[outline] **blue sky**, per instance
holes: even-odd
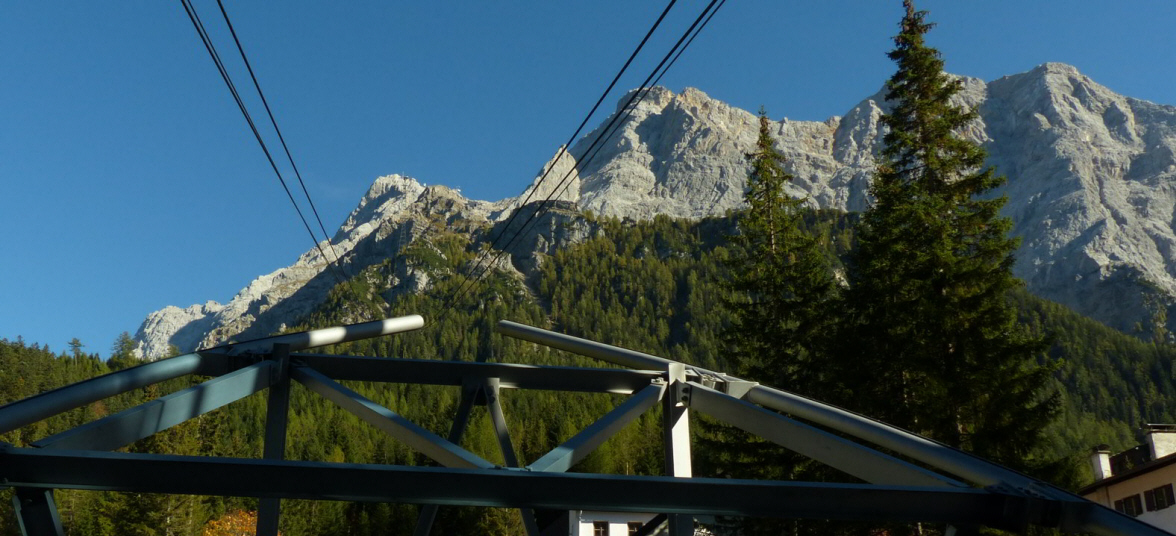
[[[6,239],[0,270],[0,337],[42,343],[60,351],[73,336],[105,357],[119,332],[134,332],[147,313],[165,306],[227,300],[253,278],[288,264],[312,246],[178,2],[130,0],[118,2],[0,2],[0,220]],[[459,188],[470,198],[497,199],[518,194],[573,130],[665,4],[659,1],[357,2],[225,2],[329,232],[333,233],[376,177],[395,172]],[[716,98],[753,111],[763,104],[773,118],[819,120],[841,114],[878,89],[894,67],[885,56],[901,12],[901,1],[833,0],[813,2],[730,0],[661,83],[675,91],[694,86]],[[949,71],[990,80],[1050,61],[1067,62],[1118,93],[1176,106],[1176,50],[1171,41],[1176,5],[1169,0],[1114,2],[1087,0],[987,1],[925,0],[919,4],[938,25],[928,40],[943,52]],[[701,0],[681,0],[620,87],[635,87],[705,4]],[[248,87],[213,1],[194,1],[242,89]],[[604,108],[611,112],[619,93]]]

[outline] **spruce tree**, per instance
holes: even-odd
[[[737,216],[738,233],[730,238],[733,247],[728,262],[730,278],[727,284],[728,297],[725,304],[733,320],[722,335],[735,374],[749,380],[812,396],[821,396],[823,380],[818,362],[822,360],[835,315],[828,313],[837,288],[816,238],[804,230],[804,201],[785,194],[784,187],[794,177],[784,170],[785,157],[775,149],[766,114],[761,108],[759,134],[755,152],[748,155],[751,165],[744,199],[749,207]],[[812,479],[814,467],[808,460],[773,443],[725,426],[709,423],[703,427],[704,465],[712,465],[720,475],[738,478]],[[746,518],[737,522],[743,534],[769,534],[796,533],[799,527],[792,521]]]
[[[829,332],[833,317],[828,310],[836,288],[829,268],[815,238],[803,230],[804,201],[786,194],[783,186],[794,177],[784,170],[785,157],[774,148],[767,118],[761,108],[759,134],[755,153],[749,155],[751,165],[745,197],[748,207],[738,219],[738,233],[731,238],[736,247],[732,255],[729,308],[735,313],[734,321],[724,334],[738,374],[751,380],[812,395],[820,382],[814,364]]]
[[[1017,324],[1008,293],[1022,284],[1011,273],[1017,241],[1009,236],[1011,220],[998,214],[1007,199],[989,194],[1006,180],[984,165],[985,150],[958,135],[978,114],[951,103],[963,83],[944,73],[941,55],[923,41],[932,24],[925,22],[926,11],[916,11],[911,0],[904,0],[906,11],[890,57],[899,67],[888,83],[886,97],[893,109],[881,119],[889,129],[871,192],[875,200],[858,225],[859,244],[850,257],[848,304],[852,314],[844,335],[838,375],[842,382],[841,402],[885,421],[1018,468],[1042,441],[1042,429],[1055,416],[1056,398],[1044,393],[1050,371],[1037,363],[1046,343]]]

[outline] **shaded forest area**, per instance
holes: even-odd
[[[598,362],[494,335],[492,326],[500,319],[514,320],[719,370],[730,370],[721,334],[732,319],[723,302],[735,217],[690,221],[660,217],[644,223],[585,217],[592,237],[545,258],[538,279],[527,286],[520,277],[496,270],[476,283],[441,321],[417,332],[325,348],[323,352],[356,355],[605,367]],[[1052,382],[1063,402],[1061,417],[1047,431],[1054,457],[1072,459],[1077,484],[1088,479],[1084,453],[1093,444],[1107,443],[1118,449],[1133,445],[1140,422],[1176,422],[1172,366],[1176,348],[1125,335],[1020,290],[1009,295],[1025,324],[1052,341],[1043,362],[1056,366]],[[215,535],[235,517],[257,508],[254,499],[168,496],[60,490],[55,494],[68,535]],[[392,303],[390,316],[417,313],[434,320],[464,279],[464,266],[475,257],[468,234],[444,233],[414,241],[401,258],[363,271],[350,285],[334,288],[326,303],[291,331],[356,322],[371,317],[378,308],[378,295],[397,283],[395,261],[430,275],[432,284],[424,293],[403,296]],[[432,462],[335,406],[298,387],[292,389],[287,459],[420,465]],[[0,341],[0,403],[21,399],[46,390],[136,364],[130,338],[122,337],[107,359],[75,349],[60,353],[21,341]],[[531,462],[619,403],[619,396],[506,390],[502,397],[516,450],[524,462]],[[265,402],[260,393],[130,446],[128,451],[260,458]],[[284,500],[281,530],[286,535],[410,534],[416,521],[417,506]],[[662,466],[659,416],[654,411],[635,422],[576,467],[575,471],[659,475]],[[444,436],[461,395],[457,388],[349,382],[350,388]],[[0,436],[0,441],[20,445],[194,384],[201,379],[185,379],[127,393]],[[518,513],[508,509],[442,508],[435,528],[442,533],[516,534],[522,531]],[[824,211],[807,213],[804,226],[824,243],[830,269],[841,270],[840,260],[852,245],[852,215]],[[476,409],[462,445],[497,464],[503,462],[484,407]],[[11,491],[4,491],[0,511],[0,535],[19,534],[10,505]],[[696,475],[713,475],[711,442],[696,442]]]

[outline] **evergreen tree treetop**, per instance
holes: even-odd
[[[883,157],[886,163],[879,173],[881,179],[921,182],[928,193],[951,195],[966,198],[979,191],[985,191],[1000,185],[1004,181],[988,169],[981,169],[987,154],[980,146],[954,135],[978,117],[975,110],[954,106],[950,101],[962,88],[962,81],[943,72],[944,63],[937,49],[926,46],[924,36],[934,25],[925,21],[927,11],[916,11],[912,0],[904,0],[906,13],[901,24],[901,31],[894,39],[895,49],[887,54],[898,66],[898,70],[888,81],[886,98],[894,107],[882,120],[890,130],[884,137]]]

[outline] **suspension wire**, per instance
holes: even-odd
[[[556,156],[541,176],[539,180],[534,183],[524,200],[514,210],[488,249],[482,251],[477,258],[474,267],[470,270],[471,274],[479,269],[492,250],[496,248],[520,213],[520,209],[527,205],[559,161],[568,151],[589,121],[612,90],[678,0],[670,0],[665,8],[626,61],[566,143],[562,145]],[[472,279],[467,278],[451,296],[443,307],[443,312],[437,320],[446,316],[458,297],[464,294],[467,285]],[[471,281],[476,282],[480,275]],[[495,258],[495,264],[499,258]]]
[[[547,169],[519,206],[523,206],[527,204],[559,160],[569,149],[584,128],[633,61],[638,54],[675,4],[677,0],[671,0],[622,67],[596,102],[572,135],[565,144],[561,146],[560,150],[552,161],[552,166]],[[507,221],[504,229],[508,228],[518,214],[517,209]],[[500,233],[497,239],[490,245],[493,249],[505,233]]]
[[[275,173],[293,207],[319,253],[327,264],[326,270],[341,284],[346,285],[346,280],[340,275],[338,266],[330,262],[330,258],[323,249],[287,184],[231,78],[203,23],[190,0],[180,0],[183,6],[210,56],[239,108],[271,167]]]
[[[693,40],[727,0],[712,0],[645,80],[637,91],[633,92],[622,108],[625,112],[615,114],[603,130],[601,135],[597,136],[583,154],[591,153],[588,158],[580,162],[568,171],[548,196],[540,202],[538,206],[517,230],[510,241],[495,255],[492,263],[484,266],[481,271],[471,277],[467,282],[480,280],[491,266],[495,265],[529,225],[539,216],[547,212],[550,201],[558,195],[562,195],[561,187],[566,189],[565,183],[578,166],[586,166],[599,152],[604,142],[611,138],[636,107],[652,89],[649,85],[656,75],[658,81],[677,60]],[[437,322],[447,316],[455,303],[466,291],[467,286],[464,282],[448,303]],[[509,229],[509,224],[503,227],[502,235]]]
[[[585,150],[585,154],[592,152],[582,163],[586,165],[594,159],[606,144],[621,128],[645,98],[680,57],[697,36],[724,4],[727,0],[719,0],[717,6],[707,14],[710,7],[716,4],[712,1],[699,17],[707,16],[691,35],[694,25],[686,31],[690,36],[675,55],[673,49],[667,54],[674,54],[673,58],[657,75],[651,82],[647,77],[646,82],[639,90],[635,91],[636,101],[631,97],[622,108],[624,114],[618,113],[621,119],[611,121],[605,126],[604,131],[597,139],[598,143],[594,143]],[[554,196],[549,196],[543,203],[557,198],[565,192],[571,183],[566,181],[571,177],[571,169],[556,186]],[[541,205],[532,215],[531,220],[541,216],[547,212],[550,205]],[[530,218],[524,225],[530,223]],[[508,243],[507,249],[512,244]]]

